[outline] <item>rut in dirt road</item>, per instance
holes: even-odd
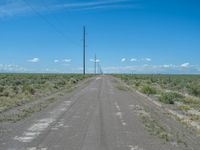
[[[117,88],[117,79],[109,76],[100,76],[95,78],[87,85],[75,90],[72,96],[65,97],[55,104],[43,111],[35,114],[29,118],[12,126],[11,131],[5,134],[0,141],[0,149],[3,150],[162,150],[198,150],[199,146],[198,139],[194,136],[190,135],[187,131],[172,118],[164,114],[163,110],[158,108],[144,97],[137,93],[132,91],[122,91]]]

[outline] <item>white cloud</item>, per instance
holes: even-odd
[[[25,72],[26,70],[26,69],[20,66],[12,64],[0,64],[0,72]]]
[[[84,2],[68,3],[60,5],[60,7],[71,8],[78,8],[85,7],[83,8],[87,7],[91,7],[102,6],[106,6],[118,3],[127,2],[131,1],[129,0],[103,0],[101,1],[85,2]]]
[[[78,10],[90,10],[95,9],[93,10],[102,9],[108,8],[106,9],[123,8],[133,8],[138,6],[128,2],[131,2],[131,0],[105,0],[97,1],[99,0],[91,1],[86,1],[72,2],[56,1],[57,0],[49,1],[45,1],[45,5],[47,5],[48,9],[43,6],[44,4],[43,5],[40,1],[32,0],[25,0],[27,1],[21,0],[1,0],[0,5],[0,17],[12,16],[22,14],[34,13],[33,12],[32,8],[33,9],[37,10],[37,12],[45,12],[56,11],[65,9]]]
[[[60,60],[56,59],[55,58],[54,63],[58,63],[59,61]]]
[[[125,62],[126,60],[126,58],[122,58],[121,61],[121,62]]]
[[[132,62],[136,62],[138,60],[135,58],[131,58],[130,61]]]
[[[191,64],[187,62],[182,64],[181,63],[181,67],[187,67]]]
[[[177,68],[178,66],[171,64],[167,64],[163,65],[163,68]]]
[[[69,63],[73,60],[69,59],[63,59],[63,62],[68,63]]]
[[[171,64],[163,65],[152,65],[146,64],[142,65],[126,66],[118,66],[104,67],[103,69],[105,73],[166,73],[164,74],[173,73],[192,73],[198,73],[200,70],[200,66],[198,65],[191,65],[188,63],[184,63],[186,64],[178,65]],[[184,67],[186,69],[183,69],[183,65]]]
[[[91,62],[95,62],[95,60],[94,59],[90,59]],[[98,59],[96,59],[96,63],[100,62],[100,60]]]
[[[169,68],[171,66],[169,65],[163,65],[164,68]]]
[[[34,58],[27,61],[33,63],[37,63],[41,60],[38,58]]]
[[[150,58],[145,58],[144,60],[149,62],[153,60]]]
[[[55,58],[54,63],[64,62],[65,63],[69,63],[73,60],[69,59],[66,58],[67,59],[60,60],[56,59]]]
[[[90,10],[96,10],[100,9],[98,10],[103,9],[120,9],[131,8],[135,8],[139,7],[135,5],[136,6],[132,5],[126,4],[127,5],[121,4],[116,5],[118,4],[113,5],[115,4],[111,5],[103,5],[95,6],[78,8],[74,9],[75,10],[83,11]]]

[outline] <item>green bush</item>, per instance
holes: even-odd
[[[194,104],[200,104],[200,101],[197,99],[189,97],[187,97],[183,99],[182,102],[189,105]]]
[[[32,85],[25,84],[23,87],[23,92],[27,92],[32,95],[36,94],[35,93],[35,90]]]
[[[141,92],[149,95],[152,94],[156,94],[157,93],[156,88],[148,85],[143,85],[140,90],[141,90]]]
[[[183,98],[185,97],[181,95],[181,94],[173,92],[168,92],[166,93],[162,93],[160,97],[159,98],[160,101],[166,104],[173,104],[176,102],[174,101],[179,101]]]
[[[189,93],[195,96],[200,96],[200,85],[194,84],[193,84],[189,86],[188,89]]]
[[[8,91],[4,91],[1,95],[1,96],[8,97],[9,97],[9,92]]]
[[[138,87],[140,86],[141,82],[142,81],[135,81],[135,86]]]
[[[4,87],[2,86],[0,86],[0,92],[1,94],[4,90]]]
[[[188,105],[181,105],[177,107],[179,108],[177,109],[179,109],[183,111],[187,111],[191,109],[192,108]]]
[[[19,92],[19,87],[15,86],[12,87],[15,94],[18,94]]]
[[[77,79],[73,78],[72,78],[69,80],[70,84],[75,84],[79,81]]]

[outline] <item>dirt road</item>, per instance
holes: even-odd
[[[42,111],[34,114],[30,117],[11,126],[1,135],[0,142],[0,149],[3,150],[200,150],[200,139],[194,135],[183,125],[164,111],[162,108],[156,105],[143,96],[135,92],[127,90],[122,90],[119,88],[120,84],[115,78],[108,76],[100,76],[93,79],[89,84],[77,89],[70,95],[63,96],[59,101]]]

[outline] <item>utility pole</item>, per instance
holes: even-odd
[[[86,57],[85,59],[86,55],[85,52],[86,54],[86,30],[84,25],[83,28],[83,72],[84,76],[86,73],[85,69],[86,71],[86,62],[85,64]]]
[[[95,53],[94,62],[94,74],[96,74],[96,66],[97,62],[96,55]]]
[[[102,74],[103,74],[103,73],[100,63],[98,63],[99,73]]]

